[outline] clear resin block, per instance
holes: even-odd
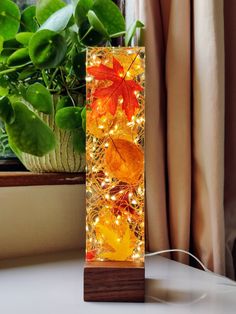
[[[142,262],[144,258],[145,243],[144,220],[144,137],[145,115],[144,111],[145,103],[144,91],[145,79],[145,51],[143,47],[125,48],[112,48],[96,47],[87,50],[87,73],[86,84],[87,88],[86,123],[86,153],[87,165],[86,188],[86,261],[133,261]]]

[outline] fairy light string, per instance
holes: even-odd
[[[117,62],[115,66],[122,70],[122,80],[120,84],[109,96],[103,98],[95,97],[96,91],[111,86],[112,82],[104,76],[104,80],[98,79],[92,75],[87,76],[87,131],[86,140],[87,162],[86,197],[86,206],[87,210],[86,221],[86,260],[110,260],[143,261],[144,257],[144,155],[143,151],[145,118],[144,113],[144,85],[145,79],[144,72],[145,64],[143,48],[109,48],[90,48],[87,53],[87,69],[96,69],[102,65],[114,70],[114,57]],[[117,93],[122,82],[127,80],[126,96],[134,101],[133,105],[138,104],[129,120],[130,109],[122,96],[117,97],[116,112],[112,114],[109,107],[111,100]],[[128,84],[140,90],[134,92],[134,97],[130,93],[131,89]]]

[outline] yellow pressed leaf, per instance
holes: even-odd
[[[98,231],[100,237],[102,237],[105,243],[106,244],[107,244],[113,249],[115,249],[117,244],[117,240],[118,236],[117,235],[114,231],[110,229],[106,226],[101,224],[97,224],[96,226],[96,230]]]
[[[133,252],[132,233],[130,230],[128,225],[127,224],[125,232],[122,238],[120,239],[118,234],[114,231],[109,229],[108,227],[103,225],[99,225],[98,229],[99,229],[100,234],[104,235],[103,236],[104,243],[109,245],[111,248],[111,250],[103,253],[99,257],[115,261],[123,261],[127,260],[131,256]]]

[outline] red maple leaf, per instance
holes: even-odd
[[[96,111],[97,115],[103,115],[109,110],[112,115],[116,114],[117,107],[120,99],[124,100],[123,101],[122,106],[122,110],[124,110],[129,121],[130,121],[135,112],[135,109],[139,107],[136,92],[144,90],[141,86],[133,80],[126,79],[127,73],[125,73],[123,67],[118,60],[113,57],[113,68],[108,67],[102,64],[98,66],[92,66],[87,68],[88,73],[98,80],[107,80],[112,82],[112,84],[106,87],[97,88],[93,94],[94,97],[96,98],[91,105],[91,108]]]
[[[94,259],[96,255],[96,250],[90,250],[92,251],[88,251],[86,254],[86,261],[90,261]]]

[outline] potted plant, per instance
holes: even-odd
[[[126,45],[130,44],[137,27],[143,27],[142,23],[138,21],[134,22],[126,33],[125,19],[119,9],[112,0],[73,0],[68,4],[61,0],[38,0],[36,6],[30,6],[21,12],[17,4],[10,0],[1,0],[0,7],[0,118],[4,123],[10,147],[28,169],[37,172],[74,172],[83,171],[85,166],[85,133],[86,75],[85,71],[86,51],[87,46],[111,46],[115,37],[122,37]]]

